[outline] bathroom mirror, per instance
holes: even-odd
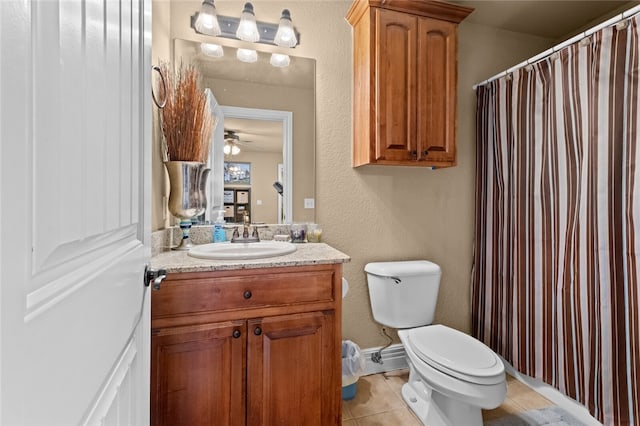
[[[200,42],[176,38],[174,42],[174,64],[189,63],[197,67],[203,77],[203,86],[210,89],[225,118],[217,127],[211,156],[218,165],[222,157],[225,163],[237,161],[251,163],[258,160],[245,159],[247,155],[255,157],[259,151],[268,149],[272,164],[275,153],[273,147],[266,149],[260,148],[260,140],[273,138],[273,127],[282,129],[281,162],[271,167],[269,174],[259,173],[251,184],[247,185],[251,190],[249,207],[252,221],[267,223],[315,222],[314,209],[304,209],[305,199],[315,199],[315,60],[292,56],[288,67],[275,67],[270,64],[270,53],[258,51],[258,60],[254,63],[241,62],[236,57],[236,47],[224,45],[224,40],[213,39],[223,45],[224,56],[215,59],[202,53]],[[205,219],[211,222],[215,217],[215,209],[225,208],[220,204],[220,182],[224,182],[223,171],[212,169],[211,185],[215,184]],[[228,131],[234,132],[239,139],[240,155],[234,156],[223,152],[224,141],[220,141]],[[282,184],[282,195],[276,190],[275,182]],[[291,117],[289,122],[284,118],[288,113]],[[243,185],[231,185],[234,189]]]

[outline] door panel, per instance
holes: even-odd
[[[0,306],[2,327],[0,369],[1,376],[0,423],[62,425],[102,422],[106,424],[145,424],[148,420],[148,342],[149,314],[147,297],[142,282],[143,270],[150,257],[148,215],[150,184],[147,179],[150,138],[149,68],[150,42],[150,2],[146,0],[112,1],[108,0],[70,1],[45,0],[0,2],[0,139],[1,271]]]
[[[246,326],[243,321],[235,321],[195,326],[167,328],[155,330],[152,347],[152,375],[151,382],[152,406],[151,424],[155,426],[188,425],[192,426],[229,425],[239,426],[245,424],[245,407],[244,403],[245,369]]]
[[[411,158],[411,152],[415,150],[415,136],[416,111],[415,107],[416,85],[415,59],[417,28],[417,18],[402,13],[386,10],[376,10],[377,29],[376,38],[376,109],[377,113],[376,160],[405,160]]]
[[[326,384],[331,383],[334,367],[333,358],[327,354],[337,353],[333,341],[333,312],[314,312],[301,314],[273,317],[248,321],[247,375],[248,379],[247,414],[248,425],[287,425],[290,419],[296,419],[296,425],[317,426],[336,424],[337,419],[331,417],[331,413],[339,413],[339,407],[332,407],[336,396],[322,391],[331,388]]]
[[[455,70],[456,60],[456,28],[455,24],[427,18],[420,18],[418,28],[418,69],[423,70],[418,77],[418,123],[419,159],[433,161],[455,161],[455,128],[456,74]]]

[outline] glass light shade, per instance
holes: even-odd
[[[223,150],[225,156],[226,155],[236,155],[240,153],[240,149],[237,145],[233,144],[225,143]]]
[[[200,45],[202,53],[208,56],[213,57],[220,57],[224,56],[224,51],[222,46],[220,45],[208,43],[201,43]]]
[[[293,26],[291,19],[289,10],[285,9],[282,12],[282,13],[278,28],[274,39],[274,43],[279,46],[286,47],[292,47],[296,46],[297,42],[297,38],[294,31]]]
[[[200,33],[215,36],[221,35],[221,30],[217,18],[216,10],[212,0],[204,0],[194,25],[196,30]]]
[[[242,13],[240,21],[236,32],[236,36],[241,40],[251,42],[256,42],[260,39],[258,31],[252,4],[250,3],[245,3],[244,9]]]
[[[270,64],[273,66],[278,67],[285,67],[289,66],[290,62],[290,58],[289,56],[285,54],[273,53],[271,56],[270,60]]]
[[[255,50],[239,48],[237,51],[237,59],[243,62],[252,63],[257,61],[257,53]]]

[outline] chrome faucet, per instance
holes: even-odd
[[[250,224],[251,226],[250,218],[248,213],[245,209],[243,212],[243,238],[249,238],[249,234]]]
[[[243,228],[242,237],[240,237],[239,230],[239,226],[235,229],[232,236],[231,243],[243,243],[258,242],[260,241],[257,226],[254,225],[252,231],[251,236],[248,234],[251,228],[251,224],[250,217],[246,209],[243,213]]]

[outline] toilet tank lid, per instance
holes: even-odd
[[[424,260],[418,260],[416,261],[403,261],[377,262],[369,263],[364,267],[365,272],[380,276],[385,276],[404,277],[422,275],[441,275],[441,268],[436,264],[432,262]]]

